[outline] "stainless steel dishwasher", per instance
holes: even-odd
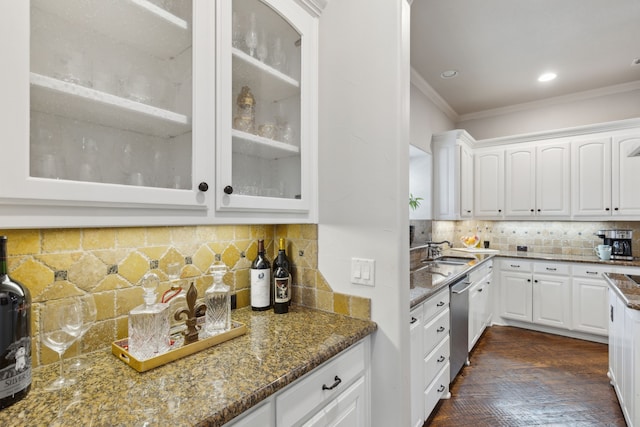
[[[466,275],[450,286],[450,336],[451,342],[450,369],[450,379],[452,382],[462,368],[465,363],[468,364],[468,350],[469,310],[469,291],[471,283]]]

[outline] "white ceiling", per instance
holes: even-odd
[[[630,82],[640,83],[640,65],[632,66],[632,61],[640,56],[640,0],[415,0],[411,7],[411,66],[449,105],[458,116],[608,87],[613,91]],[[545,71],[555,71],[559,78],[547,83],[539,83],[536,78]],[[460,74],[455,78],[446,80],[439,77],[444,70],[457,70]]]

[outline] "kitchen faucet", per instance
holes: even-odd
[[[430,259],[434,259],[440,256],[441,256],[441,252],[442,250],[441,246],[437,246],[446,243],[451,249],[452,245],[450,241],[445,240],[440,242],[436,242],[430,241],[426,242],[427,246],[427,258]]]

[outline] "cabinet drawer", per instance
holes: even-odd
[[[431,383],[442,369],[446,366],[449,361],[450,353],[450,341],[448,337],[440,343],[424,360],[424,380],[423,384],[427,384]]]
[[[570,265],[562,263],[550,263],[544,262],[542,263],[535,263],[533,267],[534,267],[534,273],[545,274],[570,275]]]
[[[305,417],[315,408],[327,400],[336,398],[352,382],[365,370],[365,344],[361,342],[350,349],[324,364],[288,388],[281,394],[276,397],[276,426],[289,426],[293,425]],[[323,386],[330,387],[338,382],[339,377],[340,383],[331,390],[323,389]]]
[[[425,419],[427,419],[429,415],[441,398],[447,394],[448,394],[449,388],[450,365],[447,362],[445,368],[431,384],[427,388],[424,393],[425,411]]]
[[[470,283],[474,283],[482,279],[492,272],[492,261],[487,261],[477,269],[470,272],[468,276]]]
[[[431,319],[438,315],[444,310],[448,307],[450,298],[449,292],[449,288],[447,287],[441,291],[437,294],[427,300],[424,304],[424,308],[423,317],[425,322],[427,322]]]
[[[436,318],[432,320],[424,326],[423,345],[423,353],[425,356],[431,352],[441,341],[449,336],[449,326],[450,322],[449,315],[449,308],[439,314]]]
[[[501,261],[500,267],[501,271],[509,271],[528,272],[532,272],[532,262],[528,261],[523,261],[515,259],[507,259]]]
[[[602,275],[604,273],[609,273],[613,271],[612,267],[602,265],[581,265],[576,264],[572,266],[573,272],[573,276],[578,277],[586,277],[591,278],[604,279]]]

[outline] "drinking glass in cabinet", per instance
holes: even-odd
[[[152,0],[103,2],[99,0],[69,1],[31,0],[30,50],[31,112],[31,135],[30,163],[32,176],[51,179],[62,178],[86,182],[114,183],[123,185],[189,189],[191,185],[193,144],[192,135],[193,75],[192,44],[192,0]],[[41,138],[38,130],[45,125],[52,134],[52,138]],[[163,156],[162,172],[154,156],[159,151]],[[176,185],[176,176],[182,177]]]
[[[256,25],[256,18],[255,13],[250,13],[249,24],[247,31],[245,35],[245,43],[249,50],[249,55],[253,57],[255,56],[255,50],[258,44],[258,37]]]

